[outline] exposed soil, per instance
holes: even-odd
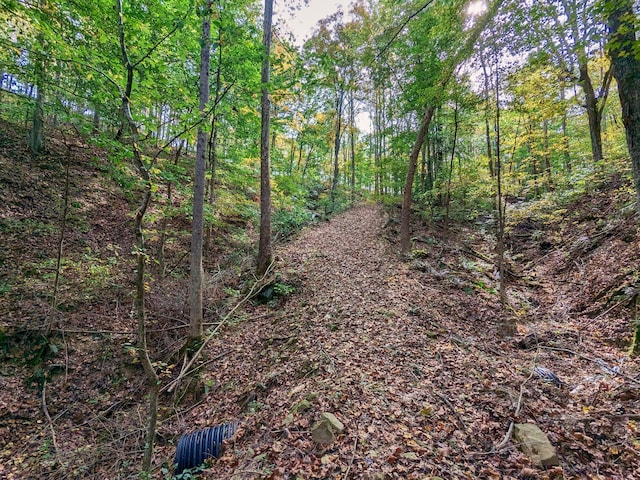
[[[640,362],[626,355],[639,283],[640,240],[637,215],[620,213],[616,191],[606,187],[544,220],[517,215],[509,233],[508,307],[500,305],[493,259],[491,224],[415,226],[415,249],[411,259],[398,256],[396,211],[365,204],[307,230],[278,249],[272,284],[280,294],[266,303],[251,302],[239,308],[206,347],[198,377],[161,396],[161,414],[155,458],[154,478],[169,478],[177,440],[182,433],[237,420],[241,427],[227,443],[226,454],[202,473],[205,478],[272,479],[579,478],[640,479]],[[132,265],[129,211],[134,210],[115,185],[101,175],[105,166],[97,149],[65,141],[51,144],[48,157],[34,160],[20,144],[21,133],[7,130],[0,136],[1,242],[0,280],[2,285],[0,391],[0,478],[131,478],[139,470],[146,415],[145,380],[135,349],[134,319],[130,318]],[[151,352],[166,385],[180,370],[179,348],[184,341],[186,278],[154,275],[148,302]],[[51,258],[55,256],[66,156],[71,156],[72,219],[65,242],[65,255],[69,260],[59,296],[67,309],[56,313],[53,334],[48,340],[39,330],[50,321]],[[557,449],[560,465],[545,469],[532,463],[508,434],[511,423],[537,423]],[[246,292],[253,280],[246,274],[244,285],[211,269],[207,286],[207,322],[213,327],[238,300],[218,301],[231,287]],[[333,413],[346,427],[331,444],[315,444],[310,433],[323,412]],[[553,371],[563,383],[558,387],[531,374],[537,365]],[[81,270],[84,264],[103,266],[104,273]],[[181,251],[168,260],[178,265]]]

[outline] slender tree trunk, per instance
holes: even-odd
[[[421,192],[424,196],[427,190],[426,188],[427,176],[427,148],[428,140],[423,143],[420,156],[421,160],[420,174],[421,178],[420,177],[421,185]]]
[[[432,191],[434,187],[435,182],[434,173],[434,158],[432,145],[432,141],[428,135],[425,141],[425,148],[427,165],[426,186],[426,191]]]
[[[214,102],[211,114],[211,128],[208,143],[208,160],[210,175],[208,186],[208,199],[207,201],[209,205],[214,205],[215,201],[218,163],[218,142],[219,128],[218,123],[219,119],[218,106],[222,96],[222,88],[221,69],[223,59],[222,30],[220,26],[218,26],[217,44],[218,56],[215,85]],[[206,232],[204,243],[204,251],[210,251],[214,227],[211,223]]]
[[[133,152],[134,162],[144,185],[141,202],[136,212],[134,224],[135,239],[135,252],[137,259],[136,277],[135,281],[136,291],[134,306],[137,322],[137,339],[138,353],[146,376],[149,389],[149,408],[142,466],[142,471],[146,473],[150,472],[157,421],[157,412],[159,388],[159,378],[149,357],[146,334],[145,280],[147,255],[143,225],[146,212],[150,204],[153,190],[151,177],[147,166],[144,161],[139,145],[139,128],[133,117],[131,110],[131,97],[136,66],[132,62],[129,56],[125,41],[124,18],[122,7],[122,0],[116,0],[119,38],[123,63],[126,70],[126,85],[122,95],[122,112],[131,132],[131,144]]]
[[[351,204],[353,205],[355,201],[356,166],[355,155],[356,155],[355,146],[356,127],[355,122],[355,102],[353,92],[351,89],[350,94],[350,126],[351,168],[351,177],[350,181],[351,193]]]
[[[208,157],[210,172],[209,191],[208,204],[213,205],[215,201],[216,172],[218,160],[217,156],[218,144],[218,134],[219,130],[218,125],[219,116],[218,111],[218,104],[221,98],[222,86],[221,70],[222,68],[223,54],[222,29],[218,27],[217,45],[218,53],[215,84],[214,103],[211,122],[211,131],[209,139]],[[210,241],[211,231],[208,232],[207,245]]]
[[[597,163],[603,159],[603,155],[601,133],[601,112],[598,107],[598,102],[588,70],[586,59],[580,62],[579,68],[580,76],[579,82],[583,89],[585,96],[585,101],[590,134],[593,160]]]
[[[381,120],[380,105],[378,89],[374,85],[374,193],[381,196],[380,166],[381,150]]]
[[[637,22],[633,9],[633,0],[619,0],[615,7],[609,12],[608,23],[611,40],[610,53],[613,65],[614,73],[618,86],[618,92],[622,109],[622,117],[625,128],[627,145],[630,154],[637,197],[636,206],[640,212],[640,62],[636,48],[638,44],[636,28]],[[636,338],[640,340],[640,322],[636,328]],[[640,343],[636,347],[640,352]]]
[[[344,96],[345,92],[341,87],[337,93],[336,91],[336,116],[335,129],[334,152],[334,164],[332,185],[331,194],[331,199],[332,209],[333,209],[339,181],[339,157],[341,140],[342,122],[342,115]]]
[[[505,250],[504,240],[505,220],[505,213],[506,211],[504,203],[502,187],[502,174],[500,124],[499,83],[499,72],[498,65],[496,65],[495,98],[495,104],[496,110],[494,131],[495,135],[496,178],[497,184],[497,212],[498,220],[497,243],[497,267],[499,274],[499,292],[500,300],[503,305],[507,303],[505,279],[505,260],[504,256]]]
[[[551,163],[551,155],[549,141],[548,124],[549,124],[548,120],[544,120],[543,124],[544,140],[544,144],[545,152],[544,150],[545,171],[547,179],[547,191],[553,191],[554,187],[553,183]]]
[[[270,125],[270,98],[269,94],[270,66],[271,40],[272,32],[273,0],[265,0],[263,31],[263,42],[264,54],[261,77],[262,83],[261,118],[261,197],[260,202],[261,212],[259,248],[257,264],[257,272],[260,276],[265,273],[272,261],[271,230],[271,199],[270,176],[270,145],[269,141]]]
[[[298,148],[298,155],[296,165],[296,170],[299,171],[302,163],[303,153],[303,146],[304,146],[301,142]]]
[[[32,153],[37,154],[42,153],[44,121],[44,104],[45,92],[44,85],[45,67],[44,60],[40,54],[36,54],[35,67],[36,96],[32,122],[32,127],[29,136],[29,146]],[[38,44],[44,49],[44,41],[42,33],[38,34]],[[44,8],[46,2],[40,1],[41,8]]]
[[[491,178],[495,177],[494,165],[492,155],[492,147],[490,131],[490,122],[489,118],[490,114],[490,81],[487,70],[484,55],[484,49],[481,45],[480,54],[480,58],[484,81],[485,112],[484,112],[486,148],[488,161],[488,166]]]
[[[302,179],[304,179],[305,178],[308,167],[311,160],[312,153],[314,149],[314,146],[310,146],[305,160],[302,172]]]
[[[63,249],[66,232],[69,200],[70,172],[70,163],[72,156],[72,149],[71,145],[65,142],[68,150],[67,160],[65,166],[65,183],[63,195],[63,205],[60,222],[60,229],[57,246],[56,267],[53,290],[52,294],[50,311],[47,320],[47,326],[46,335],[48,336],[51,332],[55,319],[54,315],[57,310],[59,289],[61,273],[61,266],[63,254]]]
[[[92,133],[93,135],[97,135],[99,133],[100,129],[100,110],[98,105],[94,104],[93,110],[92,129]]]
[[[565,173],[571,173],[571,162],[569,148],[569,140],[567,124],[567,110],[565,105],[564,107],[565,97],[565,91],[562,87],[560,91],[561,95],[561,100],[563,104],[564,109],[563,110],[562,123],[563,149],[563,153]]]
[[[203,333],[203,300],[202,296],[203,270],[202,260],[203,254],[204,214],[205,185],[206,181],[206,157],[207,135],[203,128],[199,126],[197,136],[194,184],[192,231],[191,246],[190,282],[189,295],[190,319],[189,338],[193,340],[200,338]],[[209,79],[211,40],[210,33],[212,0],[205,0],[202,25],[201,50],[201,61],[199,79],[199,107],[200,115],[204,117],[209,98]]]
[[[454,109],[454,130],[453,137],[450,160],[448,176],[446,199],[445,208],[445,230],[448,226],[451,197],[451,190],[453,171],[455,154],[456,150],[458,131],[459,127],[458,120],[458,105],[457,100]]]
[[[160,226],[160,233],[157,251],[157,258],[161,274],[164,276],[165,272],[165,251],[167,231],[169,220],[168,214],[164,213]],[[167,198],[166,205],[170,208],[173,204],[173,183],[170,179],[166,184],[167,192]],[[178,165],[179,160],[184,143],[184,141],[181,141],[175,153],[174,160],[174,166]]]

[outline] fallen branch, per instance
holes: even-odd
[[[451,403],[447,397],[442,394],[438,392],[434,392],[446,405],[453,413],[461,427],[466,432],[466,428],[465,424],[459,414],[455,409],[455,408]]]
[[[509,422],[509,427],[502,441],[494,446],[492,450],[492,452],[498,451],[499,450],[505,447],[510,440],[513,433],[514,428],[515,424],[513,420]]]
[[[166,391],[170,393],[176,388],[183,379],[186,376],[192,372],[192,367],[210,341],[214,338],[222,327],[222,326],[226,324],[235,311],[247,301],[253,297],[257,289],[272,271],[275,261],[272,261],[261,278],[256,280],[247,294],[227,313],[203,341],[200,347],[189,361],[184,362],[180,373],[177,378],[170,382],[161,389],[161,392]]]
[[[42,410],[49,427],[51,434],[52,443],[54,448],[57,463],[64,468],[61,458],[60,451],[57,442],[56,435],[54,427],[53,422],[48,411],[46,399],[46,387],[47,383],[45,378],[42,385],[41,402]]]
[[[554,347],[539,345],[538,348],[567,353],[578,357],[596,364],[600,366],[602,362],[600,359],[595,359],[593,358],[570,349],[558,347]],[[640,380],[628,375],[624,374],[621,372],[616,372],[615,375],[620,377],[628,381],[637,385],[640,385]]]
[[[356,455],[358,443],[358,438],[357,427],[356,430],[356,437],[354,443],[353,449],[353,453],[349,462],[348,467],[345,473],[344,478],[346,479],[350,478],[348,476],[353,464]]]
[[[503,438],[500,442],[493,447],[490,451],[486,452],[480,452],[473,454],[479,456],[490,455],[494,454],[499,451],[506,446],[512,437],[515,424],[515,420],[510,420],[508,429]],[[534,369],[531,369],[529,376],[521,383],[519,396],[515,408],[514,418],[518,416],[521,410],[524,392],[524,387],[527,382],[533,377],[534,373]],[[534,360],[534,367],[536,362],[537,356],[537,351]]]

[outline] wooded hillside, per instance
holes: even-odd
[[[639,234],[640,140],[638,17],[632,0],[490,1],[435,0],[356,2],[323,20],[303,44],[289,33],[283,10],[298,6],[238,0],[139,2],[4,1],[0,16],[0,233],[0,478],[277,478],[640,478],[640,405]],[[180,435],[228,422],[238,425],[221,459],[177,475],[173,464]],[[527,450],[526,428],[536,425],[554,450],[544,459]]]

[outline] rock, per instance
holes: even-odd
[[[333,443],[336,438],[334,433],[330,426],[324,421],[320,421],[312,428],[311,432],[314,442],[319,443]]]
[[[514,437],[519,443],[520,449],[531,458],[532,462],[538,465],[546,467],[559,465],[559,461],[555,449],[544,432],[536,425],[531,424],[515,424]]]
[[[313,427],[311,431],[313,440],[317,443],[333,443],[336,439],[336,433],[340,433],[344,431],[344,424],[332,414],[327,412],[322,413],[320,421]]]
[[[344,426],[342,422],[334,415],[330,413],[326,412],[321,415],[321,419],[329,424],[334,432],[338,433],[342,433],[344,430]]]

